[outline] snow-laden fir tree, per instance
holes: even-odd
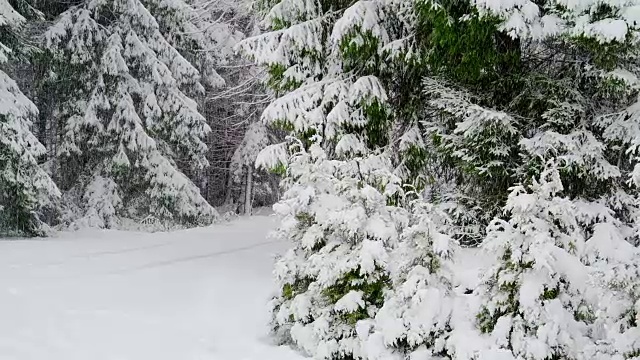
[[[583,262],[590,267],[590,273],[596,279],[592,282],[597,284],[602,291],[597,294],[594,300],[599,305],[592,307],[596,309],[596,317],[590,327],[591,335],[597,342],[596,353],[600,358],[637,359],[640,355],[640,288],[640,284],[638,280],[640,273],[640,248],[629,243],[628,238],[624,233],[625,225],[611,215],[606,220],[595,225],[594,230],[586,245],[582,258]]]
[[[250,125],[246,131],[242,142],[235,152],[231,160],[230,170],[233,174],[235,182],[244,182],[244,213],[250,216],[252,208],[254,186],[255,164],[259,153],[267,147],[270,143],[268,134],[268,130],[262,122],[257,122]]]
[[[482,224],[501,213],[510,186],[539,175],[550,151],[566,165],[561,170],[565,191],[572,196],[596,198],[602,195],[604,187],[620,202],[625,202],[625,173],[631,171],[624,147],[616,143],[621,135],[619,125],[610,122],[625,116],[620,111],[630,105],[637,94],[635,13],[634,4],[605,3],[586,1],[568,4],[561,1],[505,3],[497,1],[454,2],[446,1],[418,1],[415,7],[417,21],[424,35],[419,46],[431,70],[424,82],[426,113],[424,122],[429,147],[434,149],[440,164],[451,172],[443,180],[452,180],[463,200],[469,202],[468,210],[478,207],[483,210]],[[626,209],[618,214],[628,217],[634,206],[621,204]]]
[[[557,167],[552,162],[541,174],[541,179],[527,188],[519,186],[513,188],[505,208],[510,214],[508,221],[498,219],[490,226],[484,246],[490,256],[498,255],[495,267],[488,273],[484,307],[478,318],[479,329],[490,334],[491,339],[484,352],[507,359],[624,359],[637,357],[639,346],[636,307],[640,298],[640,288],[637,276],[640,272],[639,250],[627,241],[621,233],[622,226],[612,210],[603,203],[574,200],[559,195],[564,190]],[[585,224],[594,224],[592,232],[585,232]]]
[[[3,69],[21,45],[18,33],[25,19],[5,0],[0,0],[0,7],[0,234],[16,234],[37,235],[42,233],[41,210],[52,206],[52,201],[60,196],[60,192],[49,176],[38,164],[38,158],[45,153],[45,149],[31,131],[32,121],[37,117],[38,109],[21,91],[15,81]]]
[[[448,213],[421,198],[411,201],[409,208],[408,223],[400,234],[399,244],[390,255],[392,289],[388,292],[384,304],[373,321],[361,324],[362,339],[364,344],[364,359],[384,359],[431,358],[435,356],[446,356],[449,352],[449,348],[456,348],[455,339],[451,339],[451,329],[455,326],[457,301],[455,291],[453,262],[457,247],[455,240],[447,234],[452,231],[452,223]],[[472,340],[465,334],[463,342]]]
[[[535,180],[529,191],[521,186],[513,189],[505,208],[510,214],[509,221],[497,220],[490,226],[484,248],[498,254],[495,268],[490,271],[487,301],[479,318],[479,325],[482,331],[490,333],[495,347],[488,349],[496,352],[505,351],[504,357],[511,355],[516,359],[537,358],[596,359],[594,342],[590,341],[587,322],[597,317],[587,294],[590,288],[596,294],[595,288],[589,282],[587,269],[578,256],[584,247],[586,240],[575,215],[579,210],[570,199],[557,196],[563,189],[557,169],[552,167],[543,173],[539,183]]]
[[[449,212],[457,225],[452,234],[465,245],[476,245],[482,237],[484,228],[500,209],[501,201],[514,173],[513,159],[517,157],[519,131],[511,114],[480,106],[474,103],[470,93],[448,86],[446,80],[426,77],[423,84],[423,90],[426,97],[427,111],[426,119],[423,123],[425,131],[431,141],[429,148],[435,155],[436,160],[442,167],[452,169],[453,175],[444,174],[434,182],[451,183],[455,186],[434,186],[438,191],[438,203],[450,202],[453,206],[449,208]]]
[[[285,341],[290,339],[302,351],[319,359],[352,359],[365,357],[363,341],[370,329],[362,330],[383,304],[386,290],[390,284],[388,271],[391,261],[389,251],[399,240],[399,230],[409,217],[401,208],[387,205],[387,200],[398,185],[389,171],[389,160],[379,154],[344,160],[331,160],[319,145],[313,143],[307,151],[303,149],[288,162],[288,179],[291,183],[280,202],[273,207],[283,220],[276,234],[278,238],[294,242],[294,247],[277,262],[275,271],[276,281],[283,291],[272,302],[274,332]]]
[[[279,97],[264,110],[262,118],[266,124],[284,129],[292,134],[293,152],[287,143],[268,146],[258,157],[258,164],[285,174],[283,199],[275,208],[283,220],[277,236],[294,242],[294,248],[276,264],[276,278],[282,292],[272,301],[274,330],[286,341],[290,341],[310,355],[321,359],[352,359],[364,357],[363,339],[373,330],[370,322],[384,302],[391,280],[388,258],[400,239],[400,234],[409,221],[403,184],[409,177],[412,167],[404,164],[396,148],[404,131],[414,127],[403,124],[395,127],[392,109],[396,104],[395,91],[399,87],[387,59],[406,31],[399,15],[405,2],[369,1],[326,1],[287,0],[278,2],[261,2],[268,32],[241,42],[240,49],[269,70],[267,84]],[[419,141],[417,136],[404,136],[403,150],[408,150]]]
[[[441,152],[453,160],[446,162],[461,173],[474,175],[474,189],[497,185],[495,201],[481,205],[492,215],[502,208],[503,212],[489,227],[485,247],[498,255],[496,267],[488,273],[484,310],[479,315],[479,328],[490,335],[489,356],[520,359],[591,359],[630,358],[638,355],[636,308],[638,299],[638,258],[627,254],[636,254],[638,191],[633,177],[635,161],[633,104],[637,101],[637,31],[633,4],[590,2],[570,3],[548,1],[541,4],[526,1],[518,4],[504,4],[500,2],[475,2],[471,8],[444,5],[428,11],[458,12],[466,20],[448,25],[451,32],[465,30],[470,37],[478,36],[489,42],[482,50],[462,37],[451,40],[470,57],[477,56],[486,59],[479,71],[463,73],[464,59],[440,64],[439,76],[446,82],[425,81],[429,108],[440,116],[430,122]],[[507,33],[509,42],[498,42]],[[504,186],[517,185],[507,192]]]
[[[80,204],[83,220],[102,226],[115,226],[119,217],[142,218],[149,216],[191,224],[208,223],[217,213],[205,200],[185,172],[195,172],[208,165],[203,138],[210,130],[193,97],[203,93],[205,84],[216,84],[222,80],[211,70],[203,76],[177,49],[189,41],[191,50],[207,48],[206,37],[194,9],[182,1],[90,0],[73,6],[61,14],[44,35],[45,54],[42,58],[48,71],[40,85],[49,121],[58,135],[54,171],[71,202]]]

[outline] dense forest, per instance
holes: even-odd
[[[89,0],[72,3],[0,0],[2,80],[0,84],[0,226],[7,233],[39,235],[52,228],[113,227],[154,224],[164,227],[209,225],[227,213],[250,212],[252,207],[272,204],[282,223],[274,236],[293,245],[274,267],[278,293],[270,302],[273,337],[316,359],[485,359],[559,360],[640,359],[640,78],[640,1],[585,0],[257,0],[253,2],[182,0]],[[458,254],[472,248],[491,263],[479,288],[459,290]]]
[[[197,2],[171,1],[142,2],[138,1],[20,1],[1,2],[0,29],[2,76],[0,188],[0,234],[42,235],[50,228],[73,229],[85,227],[128,228],[137,224],[151,229],[209,224],[226,212],[250,212],[252,207],[272,204],[278,197],[278,177],[252,170],[257,153],[275,135],[257,120],[269,97],[261,83],[261,70],[235,54],[233,46],[257,30],[256,21],[247,3],[232,1]]]

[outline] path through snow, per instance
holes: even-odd
[[[212,227],[170,233],[150,234],[109,231],[92,231],[64,234],[54,239],[0,241],[0,360],[298,360],[303,359],[288,348],[271,346],[265,337],[267,316],[266,303],[272,290],[271,271],[274,254],[284,251],[286,244],[269,241],[265,235],[276,226],[273,218],[261,216]]]

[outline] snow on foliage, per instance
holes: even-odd
[[[63,160],[61,166],[73,165],[78,156],[85,164],[79,173],[66,175],[64,181],[75,185],[81,174],[110,182],[113,195],[121,200],[113,204],[113,210],[87,209],[87,213],[99,214],[105,227],[113,223],[112,216],[154,216],[184,223],[208,223],[217,215],[185,173],[200,170],[209,165],[205,156],[207,148],[203,140],[210,130],[193,97],[204,93],[204,85],[217,86],[223,81],[211,70],[203,75],[187,58],[193,58],[194,52],[210,48],[212,34],[204,31],[209,24],[197,16],[195,9],[183,1],[91,0],[70,8],[45,33],[44,45],[53,57],[56,71],[69,71],[70,75],[63,86],[77,86],[74,91],[60,94],[54,115],[64,127],[58,153]],[[94,198],[91,183],[86,183],[87,198]],[[209,66],[212,60],[205,55],[202,65]],[[51,84],[56,90],[63,91],[59,86]],[[71,63],[71,69],[64,69]]]
[[[486,302],[479,319],[481,330],[491,334],[497,346],[512,350],[514,358],[546,358],[553,357],[586,358],[595,350],[587,335],[588,327],[586,321],[593,316],[593,309],[586,293],[590,286],[586,268],[575,253],[584,248],[585,241],[575,217],[575,210],[570,200],[554,196],[563,189],[556,170],[552,168],[542,175],[541,183],[533,183],[531,194],[522,187],[513,188],[505,209],[511,213],[510,221],[495,221],[490,227],[484,247],[490,252],[496,252],[500,260],[487,277]]]
[[[288,172],[295,181],[284,194],[282,199],[274,208],[283,221],[276,235],[282,239],[295,241],[295,246],[277,262],[275,273],[281,294],[272,301],[274,330],[285,340],[289,338],[303,351],[316,358],[329,359],[348,356],[361,357],[363,352],[355,328],[357,323],[370,317],[380,308],[389,279],[389,248],[399,240],[398,223],[405,221],[406,213],[386,204],[384,192],[362,182],[378,182],[372,180],[390,176],[380,165],[380,158],[373,156],[341,161],[329,159],[319,145],[312,145],[308,152],[304,150],[294,155],[289,162]]]
[[[32,122],[39,112],[36,106],[23,94],[14,80],[0,68],[0,190],[0,234],[17,233],[30,235],[41,234],[41,223],[38,216],[42,209],[52,205],[52,201],[60,196],[60,192],[49,176],[38,164],[38,158],[47,151],[31,131]],[[0,40],[11,32],[18,30],[25,19],[5,0],[0,0]],[[0,67],[9,60],[12,50],[8,45],[0,42]]]
[[[293,242],[293,248],[277,262],[275,272],[279,293],[271,303],[274,331],[281,341],[291,343],[312,357],[320,359],[367,358],[369,351],[365,339],[375,331],[374,320],[384,304],[392,285],[402,279],[401,271],[393,272],[396,248],[404,237],[411,238],[418,235],[404,229],[419,222],[418,217],[413,218],[403,204],[405,200],[403,180],[396,175],[393,156],[385,147],[391,142],[389,124],[389,96],[385,85],[374,69],[377,55],[394,36],[386,15],[396,9],[396,3],[384,1],[358,1],[328,10],[321,2],[284,0],[266,9],[265,25],[272,31],[245,40],[238,45],[239,50],[269,70],[268,84],[278,96],[262,113],[262,123],[290,132],[288,143],[269,146],[258,155],[256,165],[285,173],[283,198],[273,207],[282,220],[277,237]],[[448,257],[448,240],[436,239],[436,253]],[[434,288],[441,288],[439,275],[433,274]],[[443,290],[443,299],[449,295]]]
[[[502,28],[514,37],[532,38],[537,40],[559,35],[582,36],[593,38],[602,43],[607,43],[615,41],[623,41],[638,30],[638,3],[634,1],[629,2],[584,0],[580,1],[549,1],[540,6],[529,0],[512,1],[508,2],[491,0],[476,0],[472,2],[481,12],[499,16],[504,20]],[[604,11],[605,6],[608,10]]]
[[[638,249],[620,237],[613,216],[590,220],[597,221],[591,236],[585,236],[584,228],[588,223],[580,205],[558,195],[563,189],[557,169],[552,163],[529,190],[519,186],[513,189],[506,206],[511,216],[509,221],[496,220],[491,226],[483,247],[490,253],[498,254],[498,261],[493,270],[488,273],[484,290],[485,304],[479,316],[479,327],[490,335],[497,347],[510,350],[514,358],[533,358],[566,357],[574,359],[620,359],[636,352],[638,328],[635,322],[633,307],[638,298],[637,274],[640,269]],[[616,250],[625,248],[624,253]]]
[[[513,117],[506,113],[482,107],[469,101],[467,94],[447,87],[437,80],[426,78],[424,82],[424,92],[430,97],[429,106],[438,111],[445,116],[456,119],[456,126],[451,133],[443,133],[437,124],[427,123],[428,131],[436,134],[441,137],[447,149],[451,151],[452,155],[476,168],[479,173],[490,173],[504,169],[504,159],[510,155],[514,136],[518,132]],[[487,139],[486,134],[492,134],[491,138]]]
[[[369,359],[402,359],[406,356],[415,357],[436,356],[444,351],[451,327],[454,308],[456,304],[455,297],[453,260],[457,246],[446,233],[448,216],[432,205],[420,199],[412,202],[407,225],[401,234],[399,246],[393,253],[390,263],[394,264],[392,270],[393,290],[389,292],[382,307],[371,324],[371,331],[363,338]]]
[[[122,200],[118,193],[118,186],[112,179],[100,177],[98,174],[89,184],[84,195],[84,200],[86,205],[85,216],[73,222],[70,228],[74,229],[93,228],[110,228],[118,225],[117,211],[121,207]]]
[[[268,145],[257,154],[255,162],[255,166],[262,169],[267,170],[271,170],[286,165],[288,161],[287,144],[285,143],[276,144]]]
[[[275,272],[279,293],[272,302],[274,332],[282,339],[318,359],[624,359],[638,357],[638,263],[638,215],[637,90],[635,3],[496,1],[481,0],[453,4],[448,1],[285,1],[263,2],[267,32],[240,42],[238,49],[268,70],[267,84],[277,96],[262,114],[263,123],[289,132],[292,141],[266,148],[257,158],[257,165],[285,172],[283,200],[274,207],[282,219],[278,237],[292,242],[294,248],[278,261]],[[461,246],[481,243],[484,258],[491,259],[481,284],[463,288],[457,255]]]
[[[253,169],[257,161],[258,156],[269,144],[268,131],[264,124],[258,122],[250,125],[246,132],[242,142],[236,150],[232,159],[231,170],[237,177],[245,165]],[[274,168],[276,164],[268,164],[267,169]],[[266,164],[260,164],[263,166]]]

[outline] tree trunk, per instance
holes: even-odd
[[[232,196],[233,178],[233,174],[231,174],[230,166],[229,165],[229,169],[227,172],[228,174],[226,183],[226,187],[224,205],[230,205],[232,202]]]
[[[245,215],[251,215],[252,205],[252,196],[253,174],[253,168],[252,166],[248,166],[247,172],[246,185],[245,198],[245,202],[244,211]]]

